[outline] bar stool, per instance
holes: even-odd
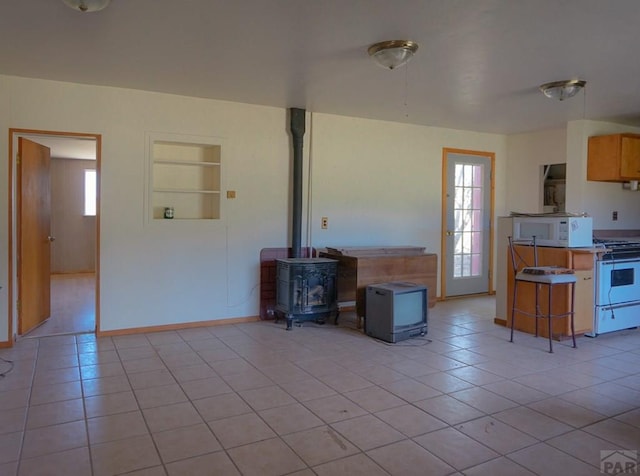
[[[513,342],[515,315],[517,313],[530,316],[535,318],[535,336],[538,337],[538,320],[545,317],[548,322],[549,352],[553,354],[552,337],[552,320],[556,318],[569,317],[573,344],[573,348],[576,348],[574,324],[574,306],[576,277],[573,269],[554,266],[538,266],[538,255],[535,235],[531,241],[523,242],[513,242],[511,235],[508,239],[514,275],[513,296],[511,315],[511,333],[510,342]],[[519,283],[531,283],[535,285],[535,313],[530,313],[516,307],[517,292]],[[554,287],[559,285],[570,286],[571,298],[568,312],[559,314],[552,314],[552,292]],[[515,247],[516,244],[533,246],[533,266],[528,266],[526,262],[517,252]],[[548,291],[548,309],[546,314],[541,314],[539,302],[539,291],[541,286],[546,286]],[[524,264],[523,268],[518,271],[519,264]]]

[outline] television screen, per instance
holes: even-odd
[[[424,293],[419,290],[407,292],[396,294],[394,298],[394,307],[393,311],[394,317],[394,326],[397,328],[419,324],[423,323],[424,303]]]

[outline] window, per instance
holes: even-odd
[[[455,163],[455,198],[454,203],[455,225],[454,238],[455,242],[454,259],[454,278],[471,277],[481,276],[482,271],[482,254],[483,198],[483,169],[482,165]]]
[[[97,199],[96,195],[97,185],[97,179],[96,170],[92,169],[85,169],[84,174],[84,216],[96,216],[96,205]]]

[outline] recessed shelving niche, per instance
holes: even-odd
[[[188,137],[158,135],[150,137],[151,191],[151,218],[165,220],[165,209],[169,207],[173,209],[173,220],[188,219],[219,219],[221,212],[221,153],[222,145],[218,143],[207,143],[205,139],[193,141]]]

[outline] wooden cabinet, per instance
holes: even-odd
[[[592,334],[594,325],[595,299],[595,266],[596,254],[591,250],[571,250],[572,264],[577,280],[576,284],[574,310],[574,321],[576,334]]]
[[[574,269],[577,280],[575,287],[574,314],[574,325],[576,335],[592,332],[594,315],[594,264],[595,256],[592,250],[586,250],[562,248],[538,247],[538,258],[540,266],[559,266]],[[571,297],[570,286],[562,285],[555,285],[552,290],[552,314],[563,314],[569,310]],[[535,284],[527,283],[522,283],[518,285],[517,308],[533,314],[535,305]],[[514,275],[510,258],[508,256],[506,322],[507,326],[511,326],[511,313],[513,298]],[[561,339],[571,335],[570,322],[568,317],[553,319],[552,333],[554,338]],[[533,317],[517,313],[515,317],[515,329],[532,334],[535,334],[535,321]],[[545,315],[548,311],[548,286],[539,286],[539,298],[540,312]],[[529,246],[521,246],[516,245],[515,249],[524,262],[533,263],[533,248]],[[546,319],[539,321],[539,335],[548,337],[547,324]]]
[[[157,135],[150,138],[150,200],[151,208],[150,213],[153,219],[164,219],[165,208],[169,207],[173,209],[174,219],[220,219],[221,169],[221,145],[204,138],[197,142],[188,137]]]
[[[338,260],[338,302],[345,302],[355,301],[357,315],[360,319],[366,315],[366,285],[390,282],[409,282],[425,285],[428,290],[428,304],[430,308],[436,304],[437,282],[437,254],[424,254],[421,247],[417,250],[410,247],[385,248],[351,248],[329,249],[324,252],[320,252],[320,256]]]
[[[596,136],[588,138],[588,153],[587,180],[598,181],[623,182],[640,179],[640,134],[623,133],[610,135]]]

